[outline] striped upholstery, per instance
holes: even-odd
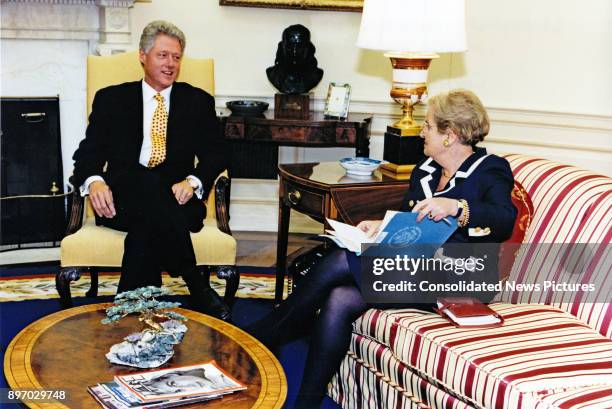
[[[533,407],[543,396],[595,386],[612,386],[612,341],[600,335],[568,313],[550,306],[530,304],[492,304],[493,308],[505,317],[505,326],[483,329],[457,328],[437,315],[416,310],[370,310],[354,323],[354,333],[349,355],[343,362],[341,371],[330,388],[330,394],[338,400],[350,401],[357,398],[354,392],[359,384],[363,406],[380,408],[395,407],[398,393],[384,394],[385,388],[396,385],[416,400],[429,407],[462,407],[451,398],[476,407],[508,409]],[[366,362],[375,379],[365,373],[363,363],[357,364],[358,359]],[[612,388],[605,397],[612,406]],[[444,402],[439,390],[450,393]],[[358,407],[358,405],[343,405],[347,407]]]
[[[360,335],[353,335],[351,350],[360,351],[359,355],[353,352],[349,353],[332,381],[332,386],[328,392],[333,399],[344,408],[424,408],[437,407],[453,409],[473,408],[473,406],[450,394],[443,389],[425,380],[412,371],[403,363],[394,357],[389,349],[375,341]],[[367,363],[367,356],[377,357],[376,362],[384,362],[383,371],[378,368]]]
[[[610,268],[612,260],[608,245],[612,238],[612,179],[570,166],[522,155],[509,155],[505,157],[510,163],[516,179],[522,183],[534,204],[534,217],[523,243],[591,243],[578,249],[584,253],[581,283],[596,283],[597,291],[592,293],[568,292],[503,292],[499,300],[506,302],[541,303],[555,306],[571,313],[604,335],[612,339],[612,304],[602,302],[612,299],[611,286],[612,275]],[[545,280],[575,282],[562,267],[569,246],[534,246],[524,245],[516,258],[509,280],[524,283],[533,283]]]
[[[355,322],[350,350],[329,387],[329,395],[344,408],[461,408],[470,407],[503,408],[612,408],[612,306],[610,302],[591,302],[585,293],[507,292],[500,294],[501,303],[491,305],[506,318],[504,327],[482,329],[456,328],[440,316],[415,310],[369,310]],[[534,205],[533,219],[523,243],[557,243],[544,254],[534,251],[535,246],[522,245],[508,279],[528,284],[545,279],[563,281],[564,269],[550,260],[564,260],[561,243],[596,243],[578,260],[584,264],[582,282],[596,283],[599,292],[606,281],[612,282],[608,245],[612,238],[612,179],[570,166],[521,155],[506,155],[516,179],[524,186]],[[596,301],[610,300],[612,293],[599,293]]]

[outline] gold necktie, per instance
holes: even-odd
[[[157,107],[153,115],[151,130],[152,150],[150,159],[147,167],[152,168],[162,163],[166,157],[166,132],[168,117],[165,107],[163,96],[159,93],[154,96],[158,103]]]

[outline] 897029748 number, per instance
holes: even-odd
[[[36,402],[49,402],[62,401],[67,399],[67,391],[59,389],[14,389],[3,388],[0,397],[0,403]]]

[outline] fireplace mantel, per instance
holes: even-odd
[[[84,40],[88,41],[90,53],[94,54],[107,55],[127,51],[131,44],[131,32],[129,12],[129,8],[133,7],[135,0],[2,0],[1,33],[1,39],[41,39],[64,40]]]

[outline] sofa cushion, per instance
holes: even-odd
[[[328,395],[337,403],[344,408],[445,408],[462,409],[478,407],[472,402],[465,402],[440,385],[434,380],[421,377],[393,355],[388,347],[362,335],[353,334],[350,346],[350,350],[341,364],[328,389]],[[606,385],[591,386],[554,391],[549,390],[535,394],[522,394],[514,409],[529,409],[612,408],[612,386]]]
[[[547,305],[533,305],[491,304],[493,308],[505,318],[505,325],[494,328],[457,328],[445,319],[435,314],[412,310],[370,310],[354,323],[354,333],[374,340],[390,350],[391,354],[422,377],[434,382],[467,402],[471,402],[477,406],[501,408],[515,408],[523,399],[532,399],[539,394],[598,385],[612,386],[612,341],[602,336],[567,312]],[[380,368],[387,364],[381,361],[378,355],[362,358]]]
[[[509,281],[527,284],[541,283],[545,281],[567,282],[585,284],[595,284],[596,292],[586,293],[578,291],[553,293],[549,291],[532,292],[518,291],[506,291],[501,294],[499,301],[515,303],[542,303],[558,307],[574,315],[608,338],[612,339],[612,305],[609,301],[612,273],[609,268],[611,255],[608,249],[612,236],[612,220],[609,216],[612,209],[612,178],[571,166],[523,155],[510,154],[505,156],[509,162],[516,180],[522,184],[533,202],[534,216],[523,242],[532,245],[523,245],[519,251],[509,277]],[[576,254],[582,254],[578,259],[577,268],[566,269],[564,263],[574,260]]]

